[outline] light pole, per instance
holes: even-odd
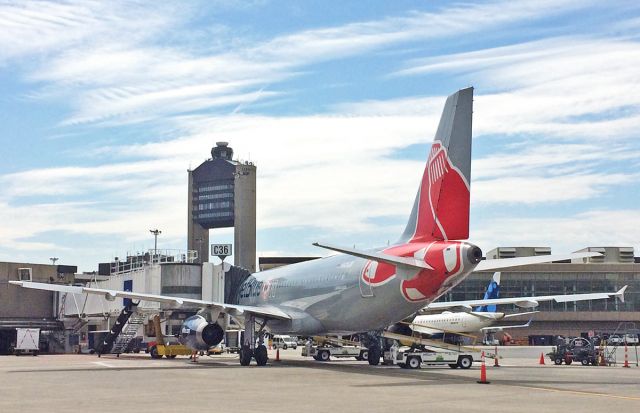
[[[52,263],[52,265],[55,265],[56,261],[60,260],[59,259],[58,257],[52,257],[50,258],[49,258]]]
[[[149,230],[154,236],[154,258],[157,254],[157,241],[158,235],[162,233],[163,232],[157,229],[152,229],[154,230]]]

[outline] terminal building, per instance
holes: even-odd
[[[60,308],[56,293],[45,291],[20,289],[9,285],[8,280],[18,280],[40,282],[70,283],[74,282],[74,275],[77,271],[77,266],[6,262],[0,262],[0,354],[9,354],[16,343],[16,328],[36,328],[41,330],[40,339],[40,345],[43,351],[56,352],[61,352],[65,351],[64,336],[64,327],[60,320]]]
[[[233,149],[225,142],[217,142],[211,153],[212,157],[193,170],[188,171],[188,241],[187,250],[197,250],[198,262],[207,262],[209,258],[209,229],[234,227],[234,265],[242,267],[252,272],[256,272],[256,166],[249,162],[240,162],[233,159]]]

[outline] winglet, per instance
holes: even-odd
[[[629,285],[624,285],[619,291],[614,294],[614,296],[618,297],[623,304],[625,302],[624,295],[625,292],[628,286]]]

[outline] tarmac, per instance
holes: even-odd
[[[476,363],[469,371],[445,367],[424,367],[418,370],[407,370],[392,366],[373,366],[350,359],[340,359],[322,363],[300,356],[300,350],[280,350],[280,362],[274,361],[276,351],[270,351],[270,361],[266,367],[240,367],[236,354],[200,357],[198,364],[183,358],[155,360],[144,354],[114,356],[74,355],[0,356],[0,412],[51,412],[74,411],[97,412],[131,411],[136,412],[316,412],[415,412],[455,410],[469,412],[531,412],[588,410],[593,411],[611,411],[619,409],[640,409],[640,367],[636,366],[634,349],[630,349],[630,368],[623,368],[621,364],[608,367],[552,365],[547,357],[544,365],[538,365],[541,352],[547,353],[550,348],[530,347],[499,348],[501,367],[493,367],[494,359],[487,359],[487,377],[491,384],[479,384],[480,366]]]

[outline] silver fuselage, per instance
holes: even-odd
[[[401,280],[397,277],[382,285],[372,286],[362,281],[361,275],[368,260],[346,255],[336,255],[320,259],[286,266],[253,274],[241,286],[238,296],[238,303],[244,305],[277,307],[291,316],[292,320],[269,320],[268,329],[274,333],[290,333],[300,335],[331,334],[345,334],[368,331],[380,330],[413,314],[438,297],[430,297],[426,300],[418,302],[409,302],[403,298],[400,289]],[[462,280],[474,269],[470,267],[456,276],[449,289]]]

